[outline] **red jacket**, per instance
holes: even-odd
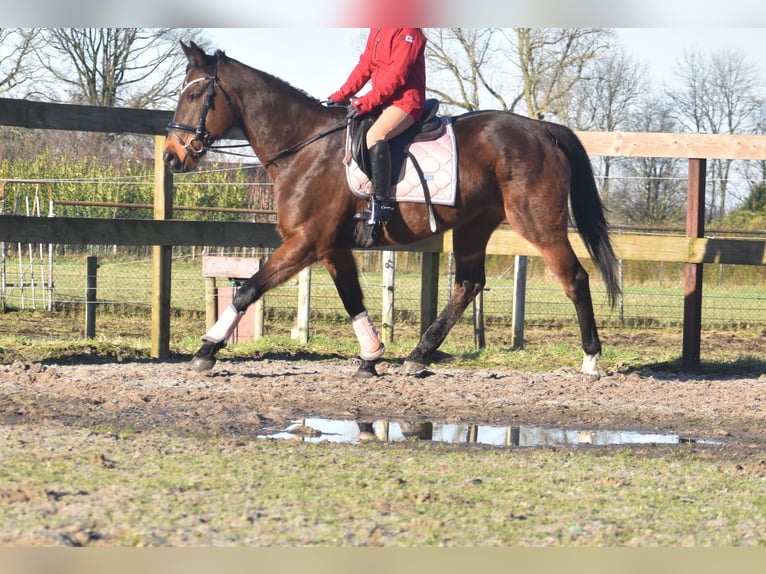
[[[342,102],[354,95],[371,79],[372,85],[371,90],[358,98],[354,98],[353,102],[359,114],[364,114],[379,106],[395,105],[405,111],[416,120],[421,120],[425,99],[425,37],[420,28],[371,28],[365,49],[348,79],[339,90],[329,97],[335,102]]]

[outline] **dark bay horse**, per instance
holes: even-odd
[[[234,127],[240,127],[271,177],[278,220],[277,229],[284,242],[261,269],[241,286],[232,303],[204,336],[191,364],[198,370],[211,370],[221,349],[248,306],[310,264],[321,261],[331,276],[360,343],[362,364],[356,375],[375,375],[375,362],[383,355],[383,346],[365,308],[354,256],[355,213],[366,206],[349,192],[343,163],[345,136],[345,108],[329,107],[283,81],[230,58],[220,51],[210,56],[193,43],[181,45],[189,61],[185,80],[166,142],[164,160],[175,173],[193,170],[211,145]],[[459,153],[457,201],[455,207],[434,206],[438,233],[452,228],[456,276],[451,299],[405,360],[405,373],[423,370],[430,355],[439,347],[471,301],[484,288],[486,247],[493,230],[505,219],[521,236],[534,245],[561,283],[576,310],[584,354],[582,372],[596,376],[601,347],[593,311],[588,275],[578,260],[567,238],[569,202],[576,227],[603,277],[611,304],[620,293],[615,274],[616,262],[589,158],[574,132],[563,126],[499,111],[479,111],[452,118]],[[432,235],[425,204],[400,203],[378,238],[377,247],[412,243]]]

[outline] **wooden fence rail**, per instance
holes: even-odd
[[[273,223],[225,222],[225,233],[221,233],[221,222],[211,221],[103,219],[71,217],[41,217],[10,215],[0,215],[0,241],[39,244],[104,245],[137,246],[164,243],[175,246],[198,246],[276,248],[281,242]],[[709,264],[766,265],[766,239],[722,238],[698,238],[679,236],[655,236],[625,233],[611,236],[618,259],[641,261],[652,261]],[[513,230],[502,228],[494,232],[488,245],[487,254],[539,256],[536,249]],[[407,246],[399,246],[391,250],[433,253],[446,253],[452,251],[452,232],[448,231],[441,235]],[[578,257],[589,258],[587,251],[578,234],[570,231],[569,238]]]
[[[154,220],[119,220],[68,218],[40,218],[0,215],[0,241],[32,243],[133,245],[154,245],[152,355],[161,358],[169,353],[170,245],[185,245],[274,247],[280,244],[273,224],[204,222],[172,220],[173,181],[171,173],[165,169],[161,159],[165,129],[173,112],[46,103],[0,98],[0,124],[35,129],[55,129],[79,131],[146,134],[155,136],[155,185]],[[677,157],[689,159],[689,176],[686,237],[652,237],[625,234],[613,236],[617,254],[622,259],[683,262],[687,264],[685,300],[683,370],[692,371],[699,369],[702,289],[702,264],[707,263],[766,264],[766,241],[749,239],[717,239],[704,237],[704,213],[705,163],[707,159],[741,159],[766,160],[766,136],[611,132],[577,132],[590,156]],[[423,278],[421,290],[421,325],[427,325],[436,315],[436,291],[439,253],[452,250],[450,232],[401,249],[423,252]],[[492,235],[488,253],[512,255],[537,255],[537,251],[512,231],[500,228]],[[588,257],[579,237],[572,235],[572,241],[579,256]],[[226,134],[229,139],[242,139],[241,132]]]

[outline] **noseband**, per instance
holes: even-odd
[[[181,91],[181,96],[190,87],[198,82],[209,81],[205,100],[197,127],[172,121],[168,124],[166,129],[170,132],[174,130],[195,134],[193,139],[186,143],[177,133],[171,133],[186,151],[196,159],[203,155],[215,143],[215,137],[206,129],[206,118],[210,110],[214,108],[216,88],[222,93],[228,105],[232,107],[232,102],[220,83],[217,75],[219,58],[217,53],[212,75],[195,79],[186,84]]]

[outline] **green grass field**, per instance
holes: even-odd
[[[691,447],[638,449],[519,449],[512,452],[496,449],[443,447],[421,443],[310,444],[293,441],[244,441],[224,436],[204,437],[67,428],[0,427],[4,456],[0,481],[11,486],[0,508],[0,545],[50,544],[56,532],[71,544],[101,546],[319,546],[454,547],[499,546],[554,547],[764,546],[766,522],[763,475],[753,457],[722,459]]]
[[[591,284],[596,315],[600,324],[647,328],[674,327],[683,324],[683,280],[676,271],[660,283],[655,279],[649,280],[641,273],[632,273],[645,278],[641,281],[625,281],[623,297],[613,310],[608,305],[604,287],[597,273],[591,271]],[[742,270],[732,271],[724,282],[719,279],[717,266],[707,266],[709,279],[703,290],[703,326],[725,329],[766,327],[766,281],[761,280],[759,268],[752,268],[747,280],[735,276]],[[98,271],[98,299],[102,306],[139,313],[151,307],[151,259],[128,261],[101,257]],[[531,325],[556,326],[575,323],[574,309],[559,285],[539,264],[534,274],[527,279],[526,322]],[[201,270],[201,260],[181,258],[173,262],[171,307],[177,312],[204,313],[204,281]],[[19,267],[16,259],[6,264],[6,304],[11,308],[42,308],[50,294],[40,286],[49,270],[39,265],[32,266],[33,278],[28,262],[24,262],[24,279],[20,279]],[[85,298],[85,260],[68,258],[55,263],[53,296],[56,308],[79,307]],[[484,298],[485,323],[490,324],[510,325],[513,295],[513,279],[510,273],[499,272],[488,277]],[[312,270],[312,320],[341,320],[345,314],[332,282],[322,265],[315,265]],[[420,274],[412,271],[397,270],[395,293],[396,321],[415,324],[419,320],[420,298]],[[266,297],[267,314],[290,317],[296,312],[298,288],[297,278],[269,292]],[[372,315],[380,314],[382,287],[381,272],[361,271],[361,281],[368,307]],[[439,291],[439,306],[446,304],[452,279],[443,268]],[[218,279],[219,288],[229,288],[227,281]],[[471,322],[470,307],[464,320]],[[27,286],[23,290],[18,286],[23,283]]]
[[[57,357],[61,360],[82,358],[82,349],[97,346],[99,355],[148,357],[151,331],[151,259],[129,260],[100,257],[96,339],[85,339],[85,257],[58,260],[54,269],[55,303],[53,313],[42,311],[42,289],[36,288],[36,310],[32,310],[32,288],[25,289],[25,310],[1,314],[0,362],[23,356],[31,360]],[[439,349],[455,357],[462,366],[496,364],[511,368],[546,370],[552,365],[577,365],[582,359],[574,310],[560,286],[538,268],[528,282],[524,349],[511,353],[512,274],[499,271],[489,277],[484,299],[486,349],[476,348],[471,306]],[[597,278],[592,281],[593,296],[604,349],[602,365],[608,369],[659,365],[678,370],[682,346],[683,286],[668,273],[663,285],[647,280],[625,286],[622,307],[608,308],[603,286]],[[295,324],[298,296],[297,278],[266,294],[265,340],[228,346],[226,355],[301,349],[310,352],[356,355],[357,344],[331,280],[320,265],[312,270],[310,343],[303,347],[289,337]],[[757,349],[766,326],[766,286],[712,282],[705,285],[703,311],[703,366],[708,369],[725,369],[735,365],[740,369],[763,370],[763,358],[745,342],[751,336]],[[172,274],[171,353],[194,353],[206,328],[204,305],[204,281],[199,257],[175,259]],[[394,340],[387,344],[387,357],[402,358],[417,344],[420,326],[420,278],[417,273],[400,271],[396,276]],[[382,290],[380,273],[361,272],[361,281],[372,317],[379,322]],[[10,286],[7,291],[7,305],[12,312],[21,308],[20,289]],[[446,272],[440,279],[440,306],[446,304],[451,280]],[[720,332],[738,336],[740,342],[721,344]],[[8,285],[19,282],[10,264],[6,276]],[[231,289],[227,281],[219,280],[219,289]]]

